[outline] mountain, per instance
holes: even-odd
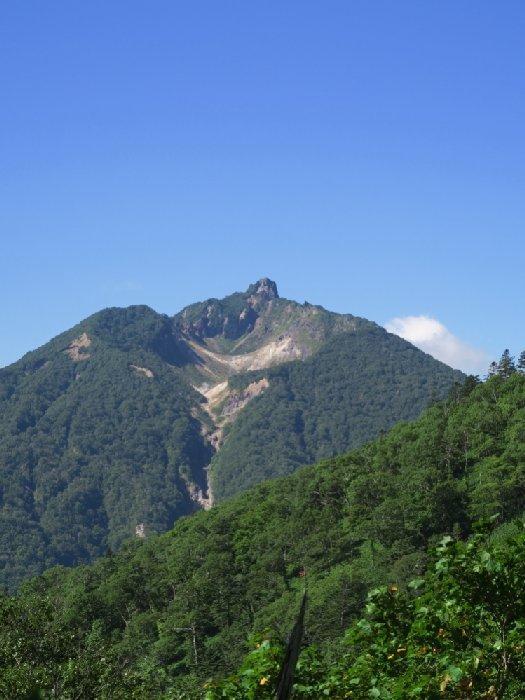
[[[302,304],[279,297],[276,283],[264,277],[243,293],[236,293],[222,300],[212,299],[188,307],[175,316],[175,324],[198,359],[187,372],[195,387],[206,399],[205,409],[210,416],[213,428],[208,436],[215,451],[210,467],[208,490],[216,501],[235,494],[265,479],[290,473],[301,465],[334,455],[365,442],[399,421],[416,417],[432,398],[442,398],[455,381],[461,381],[463,376],[370,321],[347,314],[337,314],[306,302]]]
[[[442,397],[463,376],[371,322],[354,316],[331,313],[317,306],[280,299],[275,283],[265,278],[250,286],[246,292],[193,304],[170,318],[145,306],[104,309],[0,372],[0,581],[10,587],[54,564],[86,563],[135,534],[140,538],[169,529],[175,520],[271,477],[288,474],[300,466],[362,444],[399,421],[416,417],[431,399]]]
[[[304,645],[318,647],[327,657],[327,667],[315,661],[315,650],[304,650],[312,688],[321,677],[333,698],[350,697],[352,687],[360,691],[355,697],[382,697],[369,692],[377,673],[403,677],[403,683],[434,682],[436,693],[414,692],[412,697],[441,697],[439,687],[448,672],[450,688],[463,677],[454,667],[456,645],[466,647],[462,658],[485,683],[487,664],[505,664],[518,672],[515,657],[525,645],[522,620],[513,635],[503,639],[484,606],[490,593],[490,612],[508,623],[523,615],[523,537],[519,556],[484,553],[462,544],[481,520],[494,522],[502,535],[513,532],[512,520],[523,515],[525,504],[525,374],[514,372],[506,379],[498,375],[481,384],[469,380],[445,401],[432,406],[415,422],[398,424],[387,434],[354,451],[260,485],[207,511],[179,520],[171,532],[128,543],[120,552],[103,557],[90,566],[57,567],[24,585],[16,596],[0,596],[0,696],[23,697],[37,685],[59,697],[106,698],[203,698],[203,681],[236,668],[255,635],[281,642],[294,624],[305,584],[309,590]],[[281,656],[267,656],[264,644],[259,666],[245,668],[242,677],[252,692],[222,692],[205,697],[274,697],[259,685],[262,678],[275,678]],[[426,580],[435,593],[420,604],[414,619],[410,607],[393,607],[397,598],[413,606],[414,594],[406,583],[426,575],[429,548],[445,536],[451,545],[437,557],[436,577]],[[360,681],[355,646],[344,647],[345,631],[362,612],[368,589],[392,583],[367,609],[371,619],[361,625],[358,652],[364,675]],[[418,676],[410,678],[405,661],[418,666]],[[390,684],[391,697],[404,697],[402,683],[396,692]],[[446,697],[470,697],[460,689]],[[325,697],[319,690],[298,697]],[[377,672],[368,674],[366,663],[375,663]],[[511,644],[511,657],[498,652]],[[410,658],[403,652],[408,634]],[[347,686],[351,666],[356,680]],[[458,605],[464,592],[469,607]],[[496,697],[479,692],[472,697]],[[334,662],[346,652],[342,665]],[[432,609],[422,607],[430,599]]]

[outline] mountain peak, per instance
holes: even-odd
[[[432,389],[439,398],[462,376],[369,321],[278,298],[276,283],[264,277],[243,291],[194,303],[170,318],[143,306],[104,309],[88,318],[0,373],[0,532],[10,554],[0,556],[0,584],[16,585],[24,576],[40,573],[48,563],[70,564],[86,561],[134,535],[168,530],[175,519],[235,494],[264,479],[284,475],[309,462],[356,447],[396,421],[414,418],[428,402]]]
[[[277,283],[266,277],[264,277],[248,287],[247,293],[265,300],[269,300],[279,298]]]

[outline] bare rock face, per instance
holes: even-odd
[[[131,363],[130,368],[133,370],[138,374],[144,376],[148,378],[153,378],[154,374],[150,369],[132,364]]]
[[[84,350],[91,345],[91,340],[88,335],[84,332],[77,338],[73,340],[65,351],[74,362],[77,362],[89,359],[91,355]]]
[[[276,283],[268,278],[263,278],[248,288],[247,293],[249,296],[248,303],[252,306],[279,298],[278,290]]]
[[[249,286],[245,293],[237,293],[223,299],[212,299],[192,305],[183,310],[176,318],[176,324],[183,334],[202,341],[208,338],[222,337],[229,340],[234,340],[252,331],[261,313],[271,302],[279,297],[276,283],[267,278],[263,278]]]
[[[252,382],[244,389],[231,392],[224,401],[224,405],[221,412],[221,416],[225,422],[231,422],[236,416],[252,399],[261,394],[268,388],[269,384],[268,378],[264,377],[259,380]]]

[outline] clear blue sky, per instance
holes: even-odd
[[[103,306],[143,303],[170,314],[191,301],[242,289],[262,275],[277,280],[282,295],[385,322],[394,317],[427,315],[437,319],[463,341],[493,356],[508,346],[515,352],[525,347],[525,77],[525,2],[439,1],[215,2],[58,1],[45,3],[19,0],[3,3],[0,12],[0,253],[0,365],[6,364]]]

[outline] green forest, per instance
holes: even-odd
[[[42,698],[272,698],[287,636],[294,624],[305,587],[308,595],[303,646],[297,669],[294,697],[417,698],[523,698],[525,630],[523,587],[525,553],[521,522],[525,500],[525,375],[506,353],[485,383],[471,377],[454,388],[448,399],[433,404],[414,422],[402,423],[364,447],[259,485],[211,510],[178,520],[171,532],[133,541],[88,566],[56,567],[22,585],[17,593],[0,598],[0,696],[20,698],[39,692]]]
[[[359,332],[342,333],[328,340],[315,355],[303,361],[289,362],[267,370],[234,376],[228,381],[233,388],[240,388],[264,376],[269,379],[269,388],[242,412],[227,432],[224,444],[212,460],[212,476],[214,493],[218,499],[231,496],[268,478],[289,474],[301,466],[343,453],[372,439],[399,421],[416,418],[433,399],[444,397],[455,381],[459,381],[465,376],[435,360],[402,339],[371,323]]]
[[[137,525],[144,522],[151,531],[166,531],[178,516],[193,511],[184,482],[198,480],[202,463],[211,460],[210,448],[201,435],[201,423],[193,416],[198,397],[181,375],[179,369],[161,358],[166,356],[173,363],[182,361],[171,336],[171,322],[144,306],[102,311],[0,373],[0,582],[10,586],[57,563],[68,565],[89,561],[132,536]],[[84,333],[93,341],[79,353],[83,359],[72,361],[67,348]],[[147,367],[154,376],[150,379],[132,367]]]
[[[223,499],[271,477],[288,474],[299,467],[342,452],[368,441],[398,421],[417,417],[433,396],[442,397],[462,375],[370,322],[273,297],[273,282],[263,281],[242,293],[192,306],[172,318],[144,306],[104,309],[0,372],[0,584],[13,590],[21,581],[57,564],[87,563],[139,533],[146,535],[168,531],[177,519],[202,507],[199,499],[207,489],[210,463],[215,498]],[[206,366],[191,344],[210,333],[214,342],[232,343],[232,336],[253,348],[277,340],[285,330],[307,345],[312,356],[265,370],[271,383],[268,392],[248,403],[228,430],[217,454],[208,437],[215,427],[199,384],[229,380],[233,388],[253,381],[254,372],[216,376],[217,363]],[[251,319],[252,325],[232,321],[234,314]],[[255,318],[265,322],[253,327]]]

